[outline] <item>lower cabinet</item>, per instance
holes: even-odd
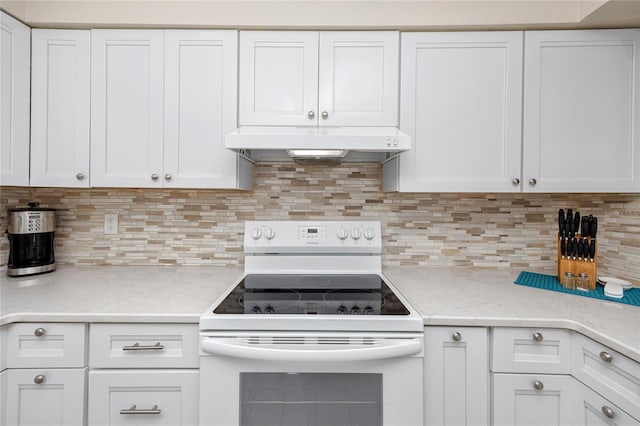
[[[489,385],[488,332],[486,328],[478,327],[425,327],[424,410],[425,425],[443,426],[448,425],[488,425],[489,415]]]
[[[493,407],[494,425],[511,426],[516,425],[563,426],[572,424],[571,407],[571,397],[572,377],[567,375],[518,374],[493,374]]]
[[[88,403],[89,425],[111,426],[118,425],[148,425],[185,426],[198,424],[198,401],[199,375],[198,370],[101,370],[89,372],[89,386],[90,390]]]
[[[6,425],[35,426],[81,426],[85,424],[86,368],[75,368],[71,369],[9,369],[2,373],[6,375]]]
[[[574,420],[573,424],[578,425],[601,426],[625,425],[632,426],[639,426],[640,422],[626,413],[620,408],[591,389],[574,378],[572,391],[573,395],[573,414]]]

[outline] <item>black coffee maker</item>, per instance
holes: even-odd
[[[39,208],[39,203],[29,203],[29,207],[12,209],[8,210],[8,227],[7,234],[10,246],[7,275],[12,276],[22,276],[55,271],[54,239],[56,219],[54,209],[44,208]]]

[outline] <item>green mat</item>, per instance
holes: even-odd
[[[632,288],[624,291],[624,297],[619,299],[605,296],[603,286],[599,284],[596,285],[596,289],[586,292],[578,290],[570,290],[563,288],[556,276],[522,271],[514,282],[515,284],[570,294],[621,303],[636,306],[640,306],[640,288]]]

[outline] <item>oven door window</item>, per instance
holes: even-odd
[[[240,426],[325,426],[329,425],[342,426],[382,426],[382,374],[374,373],[240,373]]]

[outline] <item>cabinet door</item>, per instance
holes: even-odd
[[[166,30],[165,35],[165,110],[164,133],[164,187],[237,188],[237,154],[224,148],[224,135],[236,128],[237,94],[237,31],[196,31]]]
[[[29,131],[30,89],[30,28],[1,11],[0,12],[0,109],[0,185],[23,186],[29,186]]]
[[[398,126],[399,33],[391,31],[346,31],[320,32],[319,45],[319,101],[318,108],[320,125],[335,126]]]
[[[91,74],[91,187],[163,187],[163,30],[92,30]]]
[[[425,395],[424,416],[426,425],[442,426],[449,425],[479,425],[488,424],[489,416],[489,380],[488,337],[486,328],[454,327],[425,327],[425,352],[424,387]]]
[[[517,425],[554,426],[552,425],[563,426],[571,424],[571,375],[538,375],[516,374],[493,374],[493,405],[494,425],[501,425],[510,426]]]
[[[640,425],[640,421],[630,416],[621,409],[580,382],[574,379],[572,392],[573,396],[573,424],[577,426],[615,426],[619,425],[634,426]]]
[[[102,370],[89,372],[89,385],[88,422],[89,426],[144,425],[173,426],[177,425],[186,426],[198,424],[198,393],[199,379],[198,370]]]
[[[7,370],[7,394],[6,421],[8,425],[32,426],[80,426],[84,424],[85,416],[85,398],[86,368],[81,369],[51,369],[47,370],[27,369],[13,369]]]
[[[91,33],[87,30],[49,30],[33,29],[32,34],[32,84],[31,127],[31,177],[30,182],[32,186],[65,187],[89,187],[90,109],[90,47]]]
[[[523,178],[525,191],[540,192],[640,192],[640,63],[640,30],[591,30],[587,31],[539,31],[525,32],[524,141]]]
[[[462,32],[458,33],[403,33],[401,55],[401,129],[412,137],[413,149],[401,155],[399,173],[399,191],[476,192],[507,192],[520,191],[522,70],[522,32]]]
[[[318,33],[311,31],[240,31],[239,106],[239,125],[316,125],[318,114]]]

